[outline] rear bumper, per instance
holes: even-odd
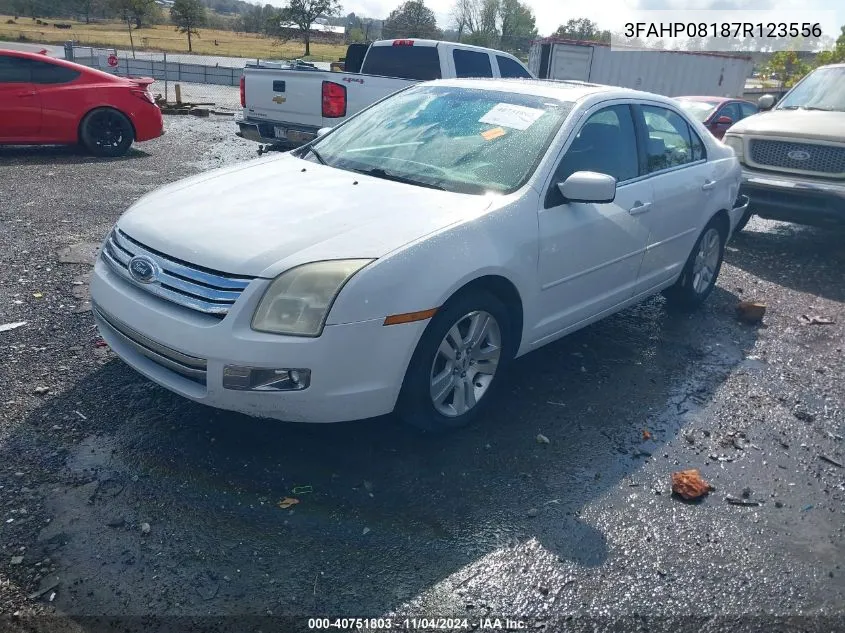
[[[731,233],[733,233],[750,206],[750,199],[745,195],[740,194],[729,214],[731,227]]]
[[[824,226],[832,224],[845,224],[845,183],[823,182],[787,175],[773,175],[744,169],[740,193],[750,198],[752,212],[760,217],[809,225]]]
[[[260,122],[248,120],[237,121],[238,129],[237,136],[260,143],[273,144],[289,144],[295,146],[299,146],[308,142],[317,137],[318,128],[307,126],[299,126],[282,123]]]
[[[143,107],[129,114],[135,129],[135,140],[141,142],[157,138],[164,134],[164,130],[163,117],[161,111],[157,105],[150,104],[146,107]]]

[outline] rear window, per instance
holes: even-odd
[[[457,78],[487,78],[492,77],[492,70],[489,55],[486,53],[461,49],[454,49],[453,56]]]
[[[497,60],[499,67],[501,77],[506,78],[531,78],[530,74],[523,66],[512,59],[501,56],[497,56]]]
[[[403,45],[399,46],[372,46],[367,54],[361,73],[366,74],[425,81],[441,78],[440,61],[437,48],[432,46],[414,46]]]
[[[45,62],[30,60],[32,79],[33,83],[40,84],[56,84],[67,83],[76,79],[80,74],[80,72],[67,67]]]

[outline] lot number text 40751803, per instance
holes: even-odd
[[[517,619],[488,617],[475,619],[463,618],[430,618],[308,618],[308,628],[314,630],[359,630],[363,629],[371,631],[381,630],[390,631],[452,631],[475,630],[518,630],[527,628],[527,623]]]

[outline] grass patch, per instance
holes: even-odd
[[[36,43],[61,44],[70,39],[81,45],[130,49],[130,40],[126,25],[118,22],[100,22],[89,24],[63,19],[43,19],[47,25],[38,25],[34,19],[21,17],[13,24],[6,23],[14,17],[3,14],[0,18],[0,41],[20,41]],[[280,59],[303,58],[304,44],[298,41],[290,41],[282,43],[262,35],[211,29],[200,29],[200,35],[192,38],[193,54],[266,59]],[[187,38],[169,25],[157,25],[131,31],[136,50],[187,53]],[[345,55],[346,45],[312,43],[310,60],[319,61],[334,61]],[[53,26],[54,22],[73,25],[70,29],[58,29]]]

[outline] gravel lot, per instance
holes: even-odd
[[[281,424],[215,411],[181,399],[150,383],[100,346],[84,296],[93,250],[125,207],[146,192],[183,176],[255,156],[257,145],[235,138],[231,119],[168,117],[165,137],[139,146],[123,160],[97,160],[68,149],[0,149],[0,324],[25,321],[27,325],[0,333],[0,611],[0,629],[25,625],[27,614],[71,614],[82,631],[96,628],[85,616],[192,616],[178,625],[184,629],[238,622],[239,630],[301,630],[307,615],[376,616],[390,613],[478,618],[510,616],[537,630],[641,630],[648,615],[650,631],[845,630],[845,362],[845,234],[756,220],[731,243],[718,288],[704,309],[692,315],[672,314],[658,297],[517,361],[509,390],[481,425],[444,437],[423,437],[388,418],[333,426]],[[694,467],[716,488],[701,504],[684,503],[670,494],[669,474]],[[743,326],[734,315],[739,299],[759,299],[769,305],[762,327]],[[292,620],[207,620],[217,616],[299,616]],[[801,315],[831,319],[832,325],[806,324]],[[283,510],[276,504],[289,495],[300,504]],[[728,504],[729,495],[749,505]]]

